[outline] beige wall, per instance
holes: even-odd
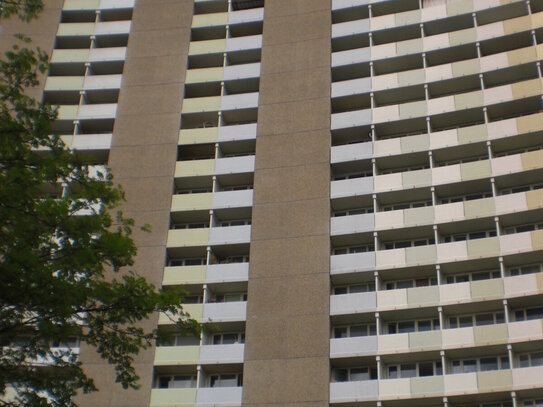
[[[275,0],[266,2],[265,10],[255,177],[245,354],[243,406],[329,406],[329,308],[330,106],[330,37],[331,21],[330,0]]]
[[[193,0],[138,0],[133,13],[133,24],[129,39],[127,58],[125,65],[109,163],[116,181],[122,185],[126,193],[127,202],[122,209],[126,216],[137,219],[137,227],[147,223],[153,228],[151,233],[136,231],[133,236],[138,248],[138,254],[134,268],[150,282],[160,287],[162,280],[174,174],[183,90],[193,8]],[[79,402],[82,407],[108,406],[139,407],[149,404],[153,370],[154,348],[142,353],[136,360],[137,371],[141,378],[139,391],[123,391],[120,386],[114,384],[114,374],[112,368],[87,348],[82,348],[81,359],[88,374],[93,377],[100,391],[80,398]],[[157,316],[144,325],[151,329],[156,326]]]

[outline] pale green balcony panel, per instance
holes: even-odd
[[[447,15],[450,16],[454,16],[456,15],[470,13],[473,9],[474,0],[456,0],[458,1],[451,2],[447,2]]]
[[[190,318],[194,319],[198,321],[202,321],[203,311],[203,304],[183,304],[182,307],[184,312],[189,314]],[[159,314],[159,318],[158,325],[172,325],[179,319],[179,315],[174,315],[170,313],[163,313],[165,312]]]
[[[80,91],[83,87],[84,77],[80,76],[49,76],[46,81],[45,87],[45,91]]]
[[[180,129],[178,145],[182,145],[217,143],[219,129],[216,127],[208,127],[206,128],[184,129]]]
[[[199,210],[207,210],[211,209],[212,205],[212,201],[213,193],[197,193],[193,194],[188,194],[172,195],[172,201],[171,212],[177,212]]]
[[[469,28],[463,30],[455,31],[448,33],[450,46],[452,47],[464,44],[472,43],[476,42],[477,38],[476,28]]]
[[[462,181],[485,178],[490,177],[491,173],[491,168],[489,160],[482,160],[474,162],[466,163],[460,163],[460,170]]]
[[[152,389],[151,394],[150,407],[193,407],[196,402],[196,388],[181,388],[175,389]]]
[[[437,253],[435,245],[429,245],[427,246],[423,246],[406,248],[406,261],[407,265],[411,265],[428,264],[435,263],[437,259]],[[418,300],[425,301],[429,298],[422,297]]]
[[[466,144],[478,142],[487,140],[488,136],[487,126],[485,123],[480,125],[472,126],[460,128],[458,130],[458,144]]]
[[[396,56],[416,54],[423,52],[423,39],[419,38],[403,41],[396,43]]]
[[[494,198],[490,197],[490,198],[481,199],[469,201],[464,202],[464,209],[465,217],[468,219],[484,217],[489,217],[494,216],[496,212],[496,208]]]
[[[77,116],[77,112],[79,107],[78,105],[63,105],[58,107],[58,113],[57,120],[75,120]]]
[[[441,349],[442,345],[442,333],[438,330],[433,331],[415,332],[409,333],[409,346],[411,351],[419,351],[432,349],[435,350]]]
[[[100,4],[100,0],[64,0],[63,10],[94,10],[98,9]]]
[[[406,71],[402,72],[398,72],[397,75],[398,79],[397,80],[399,86],[409,86],[417,84],[421,84],[425,82],[426,78],[425,71],[424,69],[417,69],[415,70]]]
[[[205,283],[206,277],[206,266],[172,266],[170,267],[165,267],[163,279],[162,284],[163,286],[172,285],[180,285],[201,284]]]
[[[171,248],[176,247],[204,246],[207,246],[209,239],[209,228],[203,228],[201,229],[190,229],[170,230],[168,234],[167,247]]]
[[[498,256],[500,252],[500,242],[498,237],[491,237],[487,238],[472,240],[468,240],[467,243],[468,254],[469,258],[478,258],[485,257]]]
[[[200,160],[184,161],[179,161],[176,163],[175,176],[176,178],[185,177],[201,176],[212,175],[214,174],[215,163],[215,159],[204,159]]]
[[[95,23],[60,23],[57,33],[57,36],[61,37],[64,36],[88,36],[93,35],[94,31]]]
[[[200,350],[200,346],[158,346],[155,350],[154,366],[187,365],[194,365],[198,364]]]
[[[506,370],[501,370],[481,372],[477,372],[477,379],[479,391],[483,392],[496,391],[506,391],[510,390],[513,383],[512,372],[508,369]]]
[[[215,40],[199,41],[195,42],[191,42],[189,48],[189,55],[199,55],[217,53],[223,53],[226,49],[226,39],[217,39]]]
[[[212,97],[203,97],[184,99],[182,109],[182,113],[188,113],[209,112],[220,111],[221,96],[214,96]]]
[[[456,77],[461,77],[467,75],[471,75],[479,73],[480,69],[480,65],[478,59],[472,59],[474,60],[459,61],[451,64],[452,68],[453,76]]]
[[[474,281],[470,283],[471,291],[471,296],[473,300],[489,299],[496,298],[502,298],[504,293],[503,283],[502,279],[492,279],[490,280]]]
[[[484,102],[483,93],[482,91],[476,91],[455,95],[454,97],[456,110],[459,110],[472,108],[482,106]]]
[[[402,26],[407,25],[416,24],[421,22],[421,11],[419,10],[409,10],[411,11],[403,12],[395,14],[395,25],[398,26]]]
[[[427,102],[424,100],[420,101],[405,103],[399,104],[400,119],[406,119],[427,116]]]
[[[400,138],[401,146],[401,153],[404,154],[414,152],[425,151],[429,149],[430,143],[428,134],[419,134],[421,135],[409,136]]]
[[[483,326],[474,327],[474,337],[476,346],[487,346],[495,344],[503,344],[507,343],[508,337],[508,332],[506,324],[497,324],[493,325]]]
[[[190,69],[186,73],[186,78],[185,83],[194,83],[215,82],[219,82],[222,80],[224,69],[221,67],[214,67],[212,68]]]
[[[432,304],[438,306],[440,298],[439,295],[439,286],[429,286],[427,287],[419,287],[411,288],[407,289],[407,294],[408,302],[409,306],[429,305]],[[435,246],[423,247],[425,249],[429,248],[433,249],[434,255],[433,261],[435,262]],[[431,261],[425,260],[426,264]],[[418,247],[415,249],[419,249]]]
[[[89,58],[89,49],[57,49],[53,51],[50,62],[53,63],[63,63],[78,62],[82,63],[86,62]]]
[[[429,186],[432,184],[432,169],[422,169],[424,170],[408,171],[402,173],[402,184],[404,189]]]
[[[222,13],[214,13],[198,15],[193,15],[192,26],[193,28],[204,27],[222,26],[226,26],[228,19],[228,15],[227,11]]]

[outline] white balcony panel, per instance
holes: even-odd
[[[488,134],[488,139],[491,140],[503,138],[513,136],[518,134],[517,121],[516,117],[511,119],[503,120],[502,121],[492,122],[487,124]]]
[[[501,252],[501,254],[511,254],[527,252],[532,250],[532,240],[530,232],[521,233],[508,235],[504,235],[499,237]]]
[[[352,314],[371,311],[375,311],[377,302],[375,292],[370,292],[366,293],[361,293],[338,295],[332,295],[330,298],[330,315],[339,315]]]
[[[528,207],[525,193],[516,193],[514,194],[496,196],[494,200],[495,204],[496,214],[498,215],[510,213],[514,213],[528,210]]]
[[[428,115],[435,115],[446,112],[450,112],[455,110],[455,96],[447,96],[439,98],[430,99],[427,104],[427,111]]]
[[[253,190],[241,190],[239,191],[227,191],[217,192],[213,193],[212,198],[212,209],[236,208],[241,207],[251,207],[253,203]]]
[[[374,142],[374,153],[373,151],[374,156],[384,156],[397,155],[402,154],[401,139],[399,138],[393,138],[391,139],[379,140]]]
[[[107,172],[107,167],[104,165],[89,165],[88,168],[88,174],[91,179],[102,179],[107,176],[108,170]]]
[[[484,105],[490,105],[512,100],[513,98],[513,91],[511,85],[506,85],[483,90],[484,100]]]
[[[258,107],[259,92],[255,92],[251,93],[238,94],[222,96],[221,99],[220,109],[223,111],[241,109],[254,108]]]
[[[474,393],[478,392],[477,377],[477,373],[463,373],[461,374],[449,374],[444,376],[445,394],[448,395],[460,395],[465,394]]]
[[[133,8],[136,0],[100,0],[100,4],[99,8],[102,9],[112,9],[119,8],[117,9],[126,8]]]
[[[341,23],[333,24],[332,27],[332,38],[336,38],[361,34],[368,32],[370,28],[369,19],[365,19],[363,20],[358,20]]]
[[[370,2],[370,0],[332,0],[332,10],[337,10],[345,8],[349,8],[359,6],[368,5]]]
[[[446,5],[438,5],[440,6],[435,6],[422,8],[421,13],[421,22],[431,21],[435,21],[447,17],[447,9]]]
[[[495,54],[481,57],[480,62],[480,68],[482,72],[486,72],[495,70],[505,68],[509,66],[509,61],[507,53],[498,53],[500,54]]]
[[[532,320],[526,321],[512,322],[508,324],[508,338],[509,342],[526,342],[534,340],[540,340],[543,335],[543,324],[541,320]]]
[[[262,46],[262,35],[255,35],[251,36],[248,36],[232,38],[227,38],[226,43],[226,52],[240,51],[245,50],[256,49],[260,49]]]
[[[396,228],[400,228],[404,226],[404,214],[403,210],[379,212],[375,213],[375,229],[380,230],[392,229]]]
[[[94,35],[102,35],[129,34],[131,26],[131,21],[110,21],[108,22],[100,22],[96,23],[94,31]]]
[[[101,104],[83,105],[79,106],[77,118],[82,120],[99,119],[111,119],[115,118],[117,109],[117,104],[115,103],[113,104]]]
[[[330,269],[332,275],[344,273],[355,272],[373,271],[376,264],[375,252],[369,252],[365,253],[361,253],[338,255],[331,256],[330,263]]]
[[[362,48],[343,51],[335,52],[332,53],[332,67],[335,67],[360,63],[368,62],[371,57],[370,47],[365,47],[367,48]]]
[[[331,115],[331,129],[334,130],[359,126],[367,125],[371,124],[372,116],[371,109],[362,110],[349,112],[335,113]]]
[[[539,274],[533,274],[514,276],[506,277],[504,280],[504,290],[505,296],[509,298],[514,297],[521,297],[527,295],[531,295],[538,294],[541,290],[538,283],[538,279],[542,280],[542,275],[538,273]]]
[[[388,290],[378,291],[377,302],[379,309],[387,309],[406,308],[408,303],[407,293],[407,289],[399,289],[395,290]]]
[[[394,174],[388,174],[376,176],[374,180],[374,188],[375,192],[384,192],[394,190],[402,189],[403,187],[402,173],[396,173]]]
[[[495,158],[491,160],[492,175],[497,176],[509,174],[513,173],[522,172],[523,170],[521,155],[517,154],[513,155]]]
[[[444,64],[442,65],[432,66],[425,69],[426,78],[427,82],[436,82],[442,80],[449,79],[453,77],[452,68],[452,64]]]
[[[249,22],[255,22],[263,20],[264,12],[264,8],[260,7],[260,8],[249,9],[245,10],[234,11],[230,11],[228,15],[228,24],[231,25]]]
[[[251,229],[251,225],[246,225],[242,226],[236,226],[214,227],[210,228],[209,241],[209,245],[237,244],[250,242]]]
[[[460,165],[456,164],[457,165],[452,165],[434,168],[432,170],[432,185],[439,185],[459,182],[462,181],[461,170]]]
[[[330,383],[330,403],[358,402],[363,401],[370,401],[377,400],[378,396],[378,380],[369,380],[367,381],[359,381],[335,383]]]
[[[334,98],[358,94],[367,93],[371,92],[371,78],[360,78],[358,79],[349,80],[338,82],[332,83],[331,93],[331,97]]]
[[[411,384],[409,378],[400,378],[398,379],[388,379],[379,381],[379,398],[408,398],[411,393]]]
[[[373,61],[378,60],[390,58],[396,56],[396,44],[398,44],[394,42],[392,43],[385,44],[373,46],[371,49],[371,58]]]
[[[333,146],[331,149],[331,164],[337,163],[372,158],[372,142],[363,142],[365,143],[349,144],[350,145]]]
[[[494,38],[503,36],[505,35],[503,22],[499,21],[491,24],[479,25],[477,28],[477,41],[483,41]]]
[[[375,224],[375,218],[373,214],[359,214],[361,215],[344,216],[331,218],[331,236],[335,236],[349,234],[360,233],[364,232],[373,231]]]
[[[423,51],[425,52],[438,49],[451,47],[450,46],[449,33],[444,33],[440,34],[426,37],[423,38]]]
[[[540,388],[543,375],[543,366],[537,366],[535,367],[517,368],[513,369],[513,390],[517,390],[535,388]]]
[[[226,302],[224,303],[205,303],[203,309],[203,322],[221,322],[246,321],[246,312],[247,302]]]
[[[96,48],[90,49],[89,56],[89,61],[92,62],[118,61],[124,61],[126,57],[126,47],[113,47],[109,48]]]
[[[253,63],[251,64],[247,64],[227,66],[224,69],[223,76],[223,80],[225,81],[260,77],[261,63]]]
[[[370,194],[374,191],[373,178],[371,177],[366,177],[362,178],[357,178],[345,180],[331,181],[331,199],[350,196],[365,195]]]
[[[85,134],[81,135],[77,135],[72,138],[72,148],[78,150],[107,150],[111,148],[112,134]]]
[[[372,90],[376,91],[381,90],[399,87],[398,78],[398,73],[390,73],[392,74],[387,74],[375,76],[372,79]]]
[[[391,105],[389,106],[377,107],[373,109],[372,114],[372,123],[382,123],[392,121],[400,120],[399,105]]]
[[[464,206],[463,202],[457,202],[449,204],[438,205],[434,207],[434,218],[436,223],[442,223],[462,220],[465,218],[464,211]]]
[[[230,344],[226,345],[205,345],[200,347],[200,357],[199,364],[222,364],[243,363],[244,355],[244,344]]]
[[[238,125],[224,126],[219,128],[218,133],[218,141],[221,142],[231,141],[244,140],[256,139],[257,129],[257,125],[255,122],[250,124]]]
[[[230,157],[217,159],[215,163],[215,175],[221,175],[237,173],[241,173],[254,172],[255,155],[249,155],[251,156]]]
[[[385,14],[387,15],[376,16],[371,18],[371,31],[376,31],[394,27],[396,24],[396,15],[394,14]]]
[[[241,406],[242,396],[242,387],[218,387],[214,388],[199,388],[197,391],[196,406],[201,407],[217,407],[221,406],[228,407],[232,407]]]
[[[364,337],[334,338],[330,340],[330,358],[352,357],[372,355],[377,355],[377,336],[366,336]]]
[[[120,89],[122,77],[121,73],[116,75],[104,75],[86,76],[84,83],[84,90],[89,90],[112,89]]]
[[[455,128],[450,130],[448,130],[432,133],[430,135],[430,148],[431,150],[443,148],[451,146],[455,146],[458,145],[458,132]]]
[[[219,264],[208,265],[206,273],[206,283],[210,284],[213,283],[222,283],[231,282],[248,281],[249,267],[249,262],[245,263],[241,263]]]
[[[455,303],[461,301],[469,301],[471,298],[471,287],[469,282],[465,282],[463,283],[451,284],[443,285],[439,286],[439,294],[441,304]]]

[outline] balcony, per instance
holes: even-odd
[[[228,66],[224,67],[223,80],[228,81],[244,79],[255,78],[260,78],[261,63],[253,63],[251,64],[247,64]]]
[[[233,38],[227,38],[225,47],[227,52],[243,51],[245,50],[258,49],[262,48],[262,35],[251,35],[253,36],[248,36]]]
[[[442,330],[442,340],[444,349],[462,348],[467,347],[484,346],[507,343],[508,337],[508,326],[505,324],[498,324],[483,326],[448,329]]]
[[[154,366],[193,365],[198,364],[200,353],[200,346],[156,346],[155,353]]]
[[[331,256],[330,263],[330,271],[332,275],[354,272],[373,272],[376,265],[376,259],[375,252],[368,252],[364,253],[361,253],[338,255]]]
[[[208,284],[233,282],[248,281],[249,263],[232,263],[228,264],[215,264],[207,266],[207,272],[205,278],[205,282]]]
[[[377,304],[380,311],[382,310],[403,308],[433,305],[439,304],[439,288],[436,286],[430,286],[428,287],[420,287],[392,290],[378,291],[377,296]]]
[[[201,229],[171,230],[169,230],[168,235],[167,244],[167,248],[180,247],[207,246],[209,241],[210,233],[210,228],[203,228]]]
[[[86,76],[83,87],[84,90],[95,90],[116,89],[120,89],[122,77],[119,73],[118,75],[106,75]]]
[[[250,9],[237,11],[233,11],[229,12],[228,17],[228,24],[230,25],[262,21],[264,14],[264,8],[253,8],[255,9]]]
[[[216,323],[223,322],[246,321],[246,310],[247,304],[244,300],[243,302],[212,303],[204,303],[203,318],[203,322],[214,322]]]
[[[444,381],[443,376],[430,376],[428,377],[418,377],[380,380],[379,385],[379,397],[382,399],[392,399],[403,398],[439,396],[443,395],[444,385]]]
[[[206,280],[206,266],[170,266],[164,268],[164,274],[162,284],[163,286],[174,285],[203,284]]]
[[[239,364],[243,363],[244,357],[244,344],[230,344],[228,345],[205,345],[200,347],[200,354],[199,363],[203,365],[212,364]]]
[[[379,388],[377,380],[369,380],[367,381],[359,381],[335,383],[330,383],[330,403],[341,403],[371,401],[376,401],[379,396]]]
[[[117,103],[111,103],[109,104],[98,104],[80,105],[78,110],[77,117],[78,120],[84,120],[107,119],[114,119],[116,115],[117,109]]]
[[[363,337],[335,338],[330,340],[330,358],[356,357],[363,356],[376,355],[378,347],[377,342],[377,336],[367,336]]]
[[[249,243],[251,234],[251,225],[245,225],[242,226],[214,227],[210,229],[209,236],[209,245],[223,245],[232,244]]]
[[[112,134],[78,134],[72,138],[72,143],[71,148],[82,151],[87,150],[108,150],[111,148]]]
[[[213,209],[240,208],[245,207],[252,207],[253,203],[253,191],[251,188],[250,190],[230,191],[225,191],[217,192],[213,193],[211,205],[212,210]]]
[[[339,295],[332,295],[330,298],[330,315],[341,315],[368,312],[375,312],[377,305],[377,298],[375,292],[370,292],[366,293],[347,294]]]
[[[150,406],[154,407],[163,406],[168,407],[181,405],[182,406],[188,406],[196,404],[197,388],[180,388],[178,389],[151,389],[151,395]]]
[[[506,277],[504,280],[504,288],[505,296],[508,298],[520,297],[528,295],[535,295],[543,293],[543,276],[540,272],[535,274],[532,274]]]
[[[362,214],[360,215],[354,215],[350,216],[338,217],[331,218],[331,236],[336,236],[350,234],[360,233],[373,231],[375,227],[375,216],[372,214]]]
[[[374,189],[374,181],[372,177],[365,177],[363,178],[357,178],[344,180],[332,181],[331,184],[331,199],[334,199],[351,196],[368,195],[373,193]]]
[[[221,406],[230,407],[241,406],[242,396],[242,387],[225,387],[221,388],[199,388],[197,391],[196,402],[196,406],[201,407],[216,407]]]
[[[257,124],[256,123],[252,124],[232,125],[227,126],[223,126],[219,128],[218,133],[218,141],[221,142],[233,141],[242,140],[251,140],[256,139],[257,129]]]
[[[236,157],[219,158],[216,160],[215,167],[215,175],[223,175],[239,173],[249,173],[254,172],[255,159],[255,155],[250,155],[246,156]]]

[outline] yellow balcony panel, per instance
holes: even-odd
[[[98,9],[100,4],[100,0],[64,0],[63,10],[94,10]]]
[[[502,279],[491,279],[493,280],[475,281],[470,283],[471,297],[473,300],[486,299],[497,298],[501,298],[504,293],[503,283]]]
[[[442,345],[442,338],[441,331],[437,330],[438,331],[419,332],[415,332],[409,333],[409,346],[411,351],[419,351],[429,349],[441,349]]]
[[[449,34],[449,42],[451,48],[455,46],[469,43],[476,42],[477,38],[477,34],[474,28],[467,29],[451,32]]]
[[[484,160],[480,161],[460,164],[460,169],[461,177],[462,181],[477,179],[488,177],[490,177],[491,173],[491,166],[488,160]]]
[[[543,150],[536,150],[538,151],[527,152],[520,155],[523,170],[527,171],[528,170],[542,168],[543,166]]]
[[[540,79],[534,79],[529,81],[519,82],[515,83],[511,85],[514,99],[518,99],[533,96],[539,96],[542,92]]]
[[[507,324],[495,324],[497,325],[479,326],[473,328],[474,334],[475,346],[482,346],[507,343],[508,333]]]
[[[57,120],[75,120],[77,116],[78,106],[79,105],[60,105],[62,106],[58,106],[58,113]]]
[[[543,131],[543,113],[539,113],[531,115],[523,116],[516,119],[516,123],[518,131],[518,134],[522,134],[539,131]]]
[[[218,127],[206,127],[208,128],[185,129],[180,130],[178,144],[181,145],[204,144],[211,143],[216,143],[218,139]]]
[[[206,159],[204,160],[182,161],[176,162],[175,176],[176,178],[187,177],[200,176],[213,175],[215,167],[215,159]]]
[[[530,30],[531,26],[531,21],[530,16],[524,16],[520,17],[506,20],[502,21],[505,35],[509,35],[518,32]]]
[[[215,96],[211,97],[204,97],[184,99],[183,104],[182,113],[189,113],[208,112],[219,111],[221,98],[220,96]]]
[[[413,70],[400,72],[396,73],[398,86],[407,86],[424,83],[426,78],[425,71],[424,69]]]
[[[402,173],[402,184],[404,189],[412,188],[415,187],[419,187],[430,186],[432,182],[432,174],[431,169],[422,169],[424,170],[408,171]]]
[[[508,60],[510,66],[518,65],[535,61],[537,58],[537,53],[533,46],[514,50],[506,52]]]
[[[428,134],[420,134],[422,135],[409,136],[400,138],[401,152],[403,154],[420,151],[425,151],[429,149],[430,143],[430,138]]]
[[[93,34],[95,25],[94,23],[60,23],[57,33],[57,36],[89,36]]]
[[[227,11],[222,13],[215,13],[196,15],[193,16],[192,25],[193,28],[201,27],[224,26],[228,23],[228,15]]]
[[[538,189],[540,190],[529,191],[525,193],[526,197],[526,201],[527,207],[528,210],[537,209],[543,207],[543,189]]]
[[[533,29],[543,27],[543,12],[539,12],[531,15],[531,24]]]
[[[415,39],[404,41],[398,42],[396,49],[397,56],[413,54],[421,53],[423,50],[423,40],[420,38],[415,38]]]
[[[163,286],[170,285],[178,285],[201,284],[205,283],[206,270],[206,266],[171,266],[169,267],[165,267],[164,271],[163,282],[162,281]]]
[[[493,256],[498,256],[500,251],[500,246],[498,237],[490,237],[492,238],[487,238],[472,240],[467,241],[468,257],[471,258],[477,258]]]
[[[539,59],[543,58],[543,44],[538,44],[536,48],[537,58]]]
[[[422,117],[427,115],[427,105],[426,101],[418,101],[414,102],[406,103],[399,105],[400,119],[408,119],[414,117]]]
[[[408,227],[411,226],[423,225],[432,224],[434,220],[434,207],[423,207],[417,208],[407,209],[403,211],[404,217],[404,225]]]
[[[456,62],[452,63],[452,71],[454,77],[462,77],[462,76],[475,74],[480,72],[481,67],[479,62],[476,58],[472,60],[469,60]]]
[[[427,264],[436,262],[437,258],[437,250],[435,245],[429,245],[427,246],[422,246],[416,247],[406,248],[406,261],[407,265]],[[426,298],[422,298],[419,300],[426,300]]]
[[[474,218],[494,216],[496,212],[496,210],[494,198],[487,198],[464,202],[464,213],[466,218],[470,219]]]
[[[484,97],[482,91],[476,91],[472,92],[468,92],[463,94],[454,95],[455,107],[458,110],[472,108],[482,106],[484,102]]]
[[[439,295],[439,287],[435,286],[430,286],[428,287],[418,287],[407,289],[407,293],[408,303],[411,306],[424,304],[425,305],[433,304],[436,305],[439,303],[440,296]],[[435,246],[429,246],[423,248],[432,248],[435,253]],[[435,254],[433,260],[429,260],[435,263]]]
[[[170,230],[168,234],[167,247],[179,247],[202,246],[207,246],[209,239],[209,228],[204,228],[200,229],[192,229]]]
[[[199,322],[201,322],[203,318],[203,304],[183,304],[182,307],[184,312],[188,314],[190,318],[194,319]],[[159,325],[172,325],[179,319],[179,315],[174,315],[170,313],[165,313],[163,312],[159,314],[159,322],[158,320]]]
[[[411,378],[411,392],[412,396],[423,395],[426,397],[434,395],[439,396],[443,395],[444,387],[444,381],[443,376],[430,376],[428,377],[417,377]]]
[[[189,84],[192,83],[217,82],[223,80],[224,69],[221,67],[215,67],[211,68],[191,69],[187,70],[185,83]]]
[[[543,248],[543,230],[537,230],[539,231],[534,231],[530,232],[532,247],[533,250],[542,250]]]
[[[454,16],[456,15],[470,13],[473,9],[473,0],[462,0],[458,1],[452,2],[447,2],[447,15],[450,16]]]
[[[475,142],[485,141],[488,137],[488,130],[486,124],[480,124],[482,125],[471,126],[458,129],[458,136],[457,136],[459,144],[467,144]]]
[[[226,39],[218,39],[214,40],[200,41],[195,42],[191,42],[189,48],[189,55],[197,55],[217,53],[221,53],[225,52],[226,46]]]
[[[89,57],[90,49],[57,49],[53,51],[50,62],[53,63],[69,63],[73,62],[74,63],[78,62],[83,63],[88,61]]]
[[[194,365],[198,364],[200,349],[198,345],[194,346],[158,346],[155,351],[154,366],[188,365]]]
[[[196,403],[196,396],[197,392],[196,388],[180,388],[176,389],[152,389],[151,394],[150,407],[193,407]]]
[[[45,87],[45,91],[80,91],[83,87],[84,77],[80,76],[59,76],[55,77],[49,76],[46,81]]]
[[[477,379],[478,387],[479,391],[484,392],[501,391],[510,390],[513,383],[512,374],[511,369],[505,370],[478,372],[477,375]]]
[[[213,193],[198,193],[196,194],[188,194],[174,195],[172,198],[171,212],[177,212],[197,210],[207,210],[211,209],[212,205],[212,201]]]

